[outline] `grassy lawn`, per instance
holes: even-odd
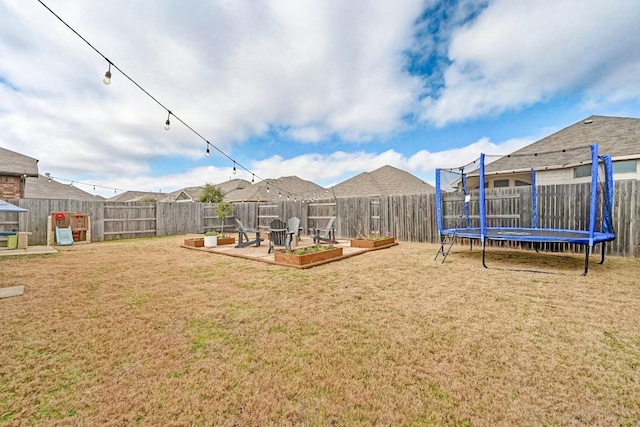
[[[444,264],[433,261],[437,246],[411,242],[303,271],[181,248],[182,236],[101,243],[62,248],[57,255],[0,259],[0,286],[26,285],[24,296],[0,300],[0,426],[37,425],[163,426],[168,425],[302,425],[306,426],[351,425],[551,426],[582,425],[637,426],[640,419],[640,262],[636,259],[608,258],[604,265],[593,264],[587,277],[581,277],[583,256],[490,249],[486,260],[492,269],[482,269],[479,251],[457,246]],[[555,272],[548,274],[507,270],[515,265]]]

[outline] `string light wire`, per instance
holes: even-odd
[[[131,77],[119,67],[111,61],[101,52],[50,8],[41,0],[36,0],[63,24],[83,41],[93,50],[105,60],[109,63],[109,79],[111,76],[111,66],[119,72],[145,94],[168,113],[168,117],[165,123],[165,130],[169,128],[169,117],[172,116],[183,125],[207,144],[207,155],[209,152],[209,145],[221,155],[234,163],[233,172],[236,173],[236,166],[251,174],[256,178],[262,181],[267,181],[234,159],[215,145],[210,142],[203,136],[187,123],[173,112],[155,97],[146,90]],[[275,184],[274,187],[280,189]]]

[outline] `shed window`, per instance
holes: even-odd
[[[509,179],[501,179],[497,180],[494,180],[493,185],[494,188],[499,188],[508,187],[509,185]]]
[[[529,186],[532,185],[528,182],[520,180],[515,180],[515,185],[516,187],[523,186]]]

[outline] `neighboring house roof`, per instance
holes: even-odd
[[[225,200],[230,202],[255,201],[264,201],[271,200],[278,197],[278,193],[282,193],[284,198],[288,194],[299,197],[324,194],[325,190],[324,188],[310,181],[304,180],[295,176],[290,176],[273,179],[267,179],[254,184],[243,179],[235,179],[216,184],[213,184],[224,192]],[[197,202],[204,187],[200,186],[197,187],[190,187],[175,191],[166,195],[161,201],[167,202],[184,201],[192,201]]]
[[[267,179],[254,184],[248,183],[248,186],[231,191],[225,194],[225,199],[232,202],[247,201],[264,201],[276,199],[280,193],[285,198],[288,194],[292,197],[312,197],[316,195],[324,194],[325,190],[324,188],[310,181],[302,179],[296,176],[289,176],[273,179]]]
[[[205,186],[196,186],[194,187],[187,187],[167,194],[159,201],[166,202],[183,202],[187,201],[192,202],[197,202]],[[234,179],[218,184],[214,184],[214,186],[219,188],[225,195],[225,200],[230,200],[227,196],[228,194],[232,194],[237,191],[252,187],[251,183],[242,179]]]
[[[167,194],[161,199],[158,201],[165,202],[197,202],[203,190],[204,186],[198,186],[194,187],[189,187],[178,190]]]
[[[40,174],[38,177],[28,177],[26,181],[24,198],[29,199],[44,199],[89,200],[103,200],[104,198],[84,191],[74,186],[67,184],[63,184]]]
[[[594,115],[587,118],[510,154],[486,166],[486,172],[512,172],[532,169],[559,168],[577,165],[581,163],[590,163],[590,144],[598,143],[599,154],[609,154],[614,158],[640,158],[640,118],[629,118],[598,116]]]
[[[137,202],[142,199],[151,197],[157,200],[163,199],[166,195],[166,193],[147,192],[141,191],[125,191],[125,192],[107,199],[108,201],[113,202]]]
[[[364,172],[340,183],[332,187],[333,194],[337,197],[380,196],[419,194],[435,192],[435,188],[417,177],[407,172],[391,166],[386,165],[371,172]]]
[[[26,174],[29,177],[38,177],[38,165],[37,167],[38,160],[4,148],[0,147],[0,175],[9,175],[13,176]]]

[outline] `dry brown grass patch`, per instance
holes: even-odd
[[[433,261],[436,245],[402,243],[391,249],[374,252],[308,270],[298,270],[180,248],[182,237],[102,243],[66,248],[55,256],[0,259],[3,286],[25,285],[25,295],[0,301],[0,425],[376,425],[634,425],[640,418],[640,295],[638,259],[609,258],[603,266],[593,266],[587,277],[580,277],[583,257],[491,250],[487,259],[493,269],[482,269],[478,253],[457,247],[444,264]],[[517,263],[537,262],[558,275],[504,270]]]

